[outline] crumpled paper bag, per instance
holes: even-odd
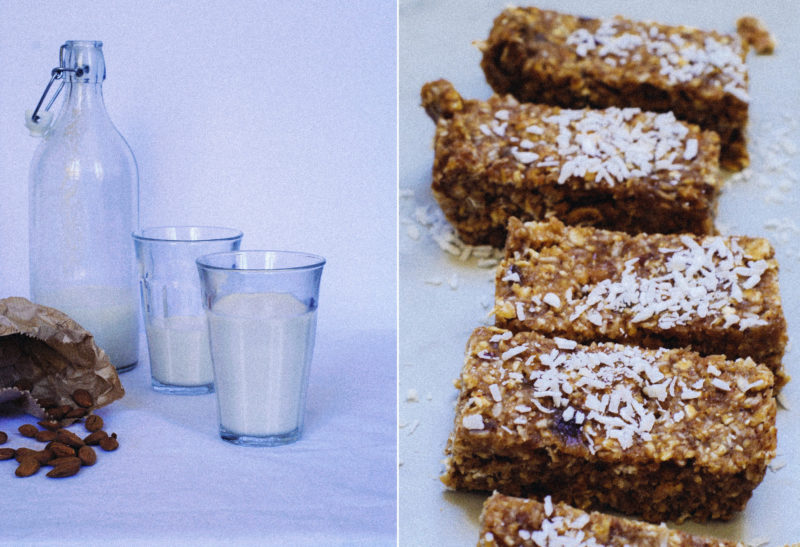
[[[45,409],[36,401],[49,399],[60,405],[75,406],[70,395],[79,388],[87,390],[92,396],[94,403],[89,411],[108,405],[124,395],[124,390],[115,369],[104,351],[97,346],[91,333],[86,330],[64,313],[56,309],[36,304],[22,297],[0,298],[0,403],[18,399],[21,407],[25,412],[39,418],[46,418]],[[16,384],[31,386],[30,390],[16,388]],[[75,420],[61,420],[62,424]]]

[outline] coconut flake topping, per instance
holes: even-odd
[[[696,139],[686,139],[689,131],[688,127],[677,120],[671,112],[659,114],[641,111],[636,108],[621,109],[613,107],[601,111],[589,110],[561,110],[559,114],[547,117],[544,121],[558,126],[558,134],[555,140],[558,154],[564,160],[557,183],[562,184],[572,177],[588,178],[611,185],[632,178],[649,176],[658,171],[671,171],[685,169],[685,163],[674,163],[677,157],[693,159],[696,155]],[[636,116],[636,123],[631,123]]]
[[[493,359],[490,366],[502,367],[503,371],[517,370],[518,363],[524,362],[529,371],[502,380],[488,387],[495,404],[504,399],[503,387],[510,382],[516,387],[523,378],[532,386],[530,395],[513,407],[516,415],[512,423],[523,426],[529,422],[527,415],[533,408],[551,416],[558,428],[561,423],[583,436],[589,450],[596,453],[597,447],[613,439],[625,451],[638,441],[645,442],[652,440],[652,432],[657,423],[679,422],[685,419],[683,412],[671,410],[701,396],[701,392],[689,388],[681,377],[661,369],[667,361],[662,358],[666,350],[647,351],[637,347],[615,344],[602,348],[587,348],[561,349],[559,345],[549,351],[538,350],[538,344],[528,342],[512,347]],[[716,378],[709,383],[712,389],[730,391],[737,388],[743,391],[759,386],[744,379],[731,383]],[[474,414],[463,417],[464,428],[483,429],[484,424],[480,416]]]
[[[749,260],[734,238],[728,246],[723,238],[718,236],[706,238],[700,243],[688,236],[681,236],[682,247],[674,249],[660,249],[661,253],[668,256],[661,271],[651,277],[642,277],[636,272],[637,258],[627,262],[619,280],[606,279],[595,285],[570,317],[572,322],[585,313],[587,319],[595,324],[599,310],[626,311],[631,314],[631,322],[638,323],[657,318],[658,326],[663,329],[686,324],[699,317],[715,316],[724,317],[724,327],[739,325],[740,330],[768,323],[751,312],[740,316],[733,313],[731,304],[742,301],[743,291],[755,287],[768,267],[766,260]]]
[[[686,164],[697,157],[699,144],[696,138],[687,138],[689,131],[687,124],[677,121],[672,112],[662,113],[643,112],[637,108],[623,108],[611,107],[604,110],[582,110],[560,109],[542,119],[541,126],[528,126],[520,138],[513,135],[515,118],[503,104],[489,121],[477,127],[485,137],[507,139],[514,144],[507,149],[516,162],[541,168],[558,168],[558,184],[564,184],[571,176],[611,186],[632,178],[649,176],[658,171],[677,171],[685,169]],[[544,135],[546,128],[555,134],[555,138],[535,141],[524,137],[529,134]],[[522,110],[537,107],[521,106]]]
[[[595,56],[610,66],[623,66],[627,64],[640,62],[643,52],[660,58],[660,75],[665,76],[670,85],[689,82],[695,79],[706,79],[742,101],[748,102],[746,78],[746,66],[742,59],[740,42],[737,37],[731,36],[729,42],[706,33],[702,41],[690,35],[675,33],[667,34],[660,28],[646,23],[625,21],[615,18],[602,18],[600,27],[593,33],[584,28],[577,29],[567,37],[566,44],[573,47],[579,57]]]

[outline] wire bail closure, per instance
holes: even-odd
[[[54,94],[44,109],[45,112],[49,111],[53,104],[64,87],[63,77],[65,72],[73,72],[77,77],[81,77],[85,74],[90,72],[90,67],[86,65],[76,68],[68,68],[64,67],[64,53],[65,45],[61,45],[59,53],[59,62],[60,66],[52,69],[50,81],[48,83],[31,116],[31,120],[37,124],[40,118],[38,113],[51,87],[55,80],[61,80],[59,85]]]

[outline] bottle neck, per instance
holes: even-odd
[[[102,42],[96,41],[68,41],[61,47],[61,65],[64,69],[65,87],[66,95],[61,113],[72,117],[86,113],[105,114],[105,109],[102,90],[102,83],[105,78],[105,65],[102,49]]]
[[[101,82],[88,82],[73,81],[65,83],[66,93],[60,115],[65,117],[74,118],[80,116],[90,115],[103,117],[107,116],[106,110],[104,102]]]

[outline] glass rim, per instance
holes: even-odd
[[[253,250],[226,251],[211,253],[198,257],[195,261],[198,267],[210,270],[238,272],[271,272],[311,270],[323,267],[326,263],[326,259],[322,256],[311,253],[300,251],[272,250],[262,250],[257,249]],[[210,260],[216,258],[240,256],[253,256],[260,255],[265,256],[270,254],[299,257],[304,257],[309,260],[305,263],[298,265],[275,267],[240,267],[222,266],[210,263]]]
[[[164,225],[143,228],[132,232],[131,236],[135,241],[165,243],[203,243],[221,241],[234,241],[243,237],[243,233],[240,229],[220,226],[196,225]],[[224,235],[197,238],[193,239],[186,237],[166,237],[162,234],[168,230],[191,230],[193,229],[198,230],[215,231],[224,232]],[[162,231],[161,235],[157,236],[152,234],[146,234],[151,231],[155,232]]]
[[[103,42],[99,40],[67,40],[63,45],[70,47],[102,47]]]

